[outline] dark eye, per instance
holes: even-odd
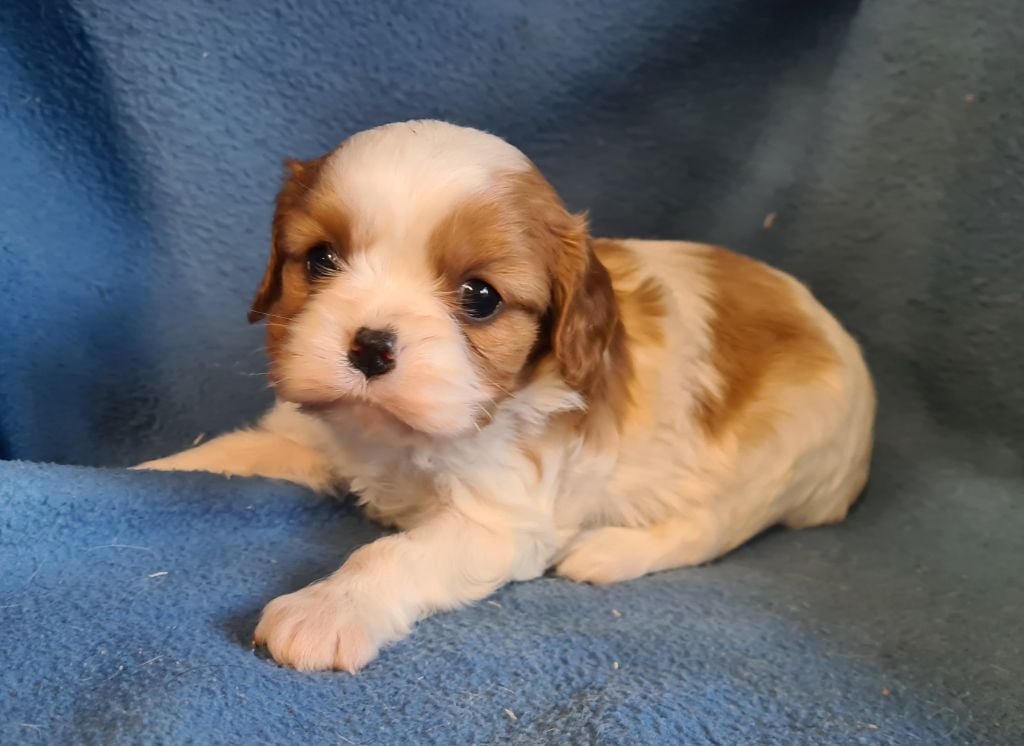
[[[329,244],[323,243],[315,246],[308,251],[306,264],[308,277],[313,280],[320,279],[337,271],[340,263],[333,247]]]
[[[470,279],[463,282],[459,290],[459,301],[462,308],[467,315],[475,319],[485,319],[491,317],[497,310],[501,302],[501,298],[497,291],[487,283],[479,279]]]

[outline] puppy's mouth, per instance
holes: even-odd
[[[278,398],[296,405],[301,412],[317,418],[340,431],[352,430],[364,435],[376,433],[384,439],[398,437],[437,441],[456,440],[479,431],[491,421],[493,400],[481,386],[471,371],[466,371],[457,350],[407,348],[403,359],[406,365],[395,365],[395,369],[372,375],[333,363],[325,364],[321,355],[311,355],[303,350],[296,354],[279,356],[274,362],[272,379]]]
[[[361,436],[376,436],[391,441],[453,441],[479,433],[493,422],[496,412],[496,403],[492,401],[479,406],[473,422],[466,427],[456,430],[442,430],[418,427],[380,404],[346,397],[330,400],[295,402],[300,411],[330,424],[347,427],[358,426]]]
[[[389,411],[385,407],[362,400],[341,397],[331,400],[298,402],[298,407],[301,412],[317,417],[325,422],[343,425],[358,425],[366,436],[375,434],[390,437],[400,436],[439,437],[434,433],[429,433],[415,427]]]

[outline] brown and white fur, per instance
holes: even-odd
[[[348,487],[371,518],[401,529],[358,550],[330,577],[269,603],[254,634],[278,662],[297,668],[357,670],[372,660],[381,647],[406,635],[419,618],[484,598],[506,582],[537,577],[549,568],[573,580],[604,584],[716,559],[774,524],[800,528],[842,521],[867,480],[875,406],[873,386],[858,346],[803,285],[784,273],[722,249],[685,242],[592,239],[582,216],[570,214],[527,157],[490,134],[434,121],[412,121],[361,132],[318,161],[294,163],[278,201],[270,260],[250,320],[265,319],[278,403],[258,424],[139,468],[207,471],[285,479],[323,492]],[[367,379],[346,357],[357,328],[392,328],[398,339],[393,371]],[[504,301],[493,319],[467,319],[456,293],[467,278],[483,278]],[[327,278],[313,279],[306,270],[309,248],[330,245],[341,267]]]

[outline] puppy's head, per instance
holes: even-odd
[[[587,396],[599,389],[610,346],[620,330],[609,274],[593,254],[584,218],[569,213],[551,187],[522,153],[498,138],[479,131],[427,120],[389,125],[357,134],[320,160],[289,163],[289,175],[278,199],[269,263],[252,308],[250,320],[266,319],[271,372],[279,397],[327,417],[353,417],[367,430],[404,431],[432,437],[457,437],[482,427],[500,403],[528,383],[542,360],[550,357],[567,384]]]

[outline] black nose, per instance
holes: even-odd
[[[352,365],[364,374],[368,378],[384,374],[392,370],[395,366],[395,357],[396,337],[395,333],[389,330],[374,330],[363,327],[355,333],[348,357]]]

